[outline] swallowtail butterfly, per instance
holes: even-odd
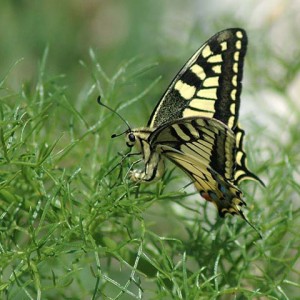
[[[242,193],[238,186],[240,182],[246,179],[252,179],[264,184],[260,179],[247,168],[245,151],[243,149],[244,132],[238,123],[238,118],[242,85],[243,64],[247,46],[247,35],[243,29],[234,28],[224,30],[216,34],[207,41],[201,47],[188,61],[176,76],[154,109],[146,127],[134,129],[129,128],[126,132],[126,144],[130,147],[136,146],[143,158],[145,166],[144,170],[132,170],[131,177],[134,181],[148,182],[159,179],[164,174],[164,158],[167,158],[184,171],[192,180],[196,188],[204,199],[215,204],[221,217],[227,214],[238,214],[249,223],[240,208],[246,204],[242,198]]]

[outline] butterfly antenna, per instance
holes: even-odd
[[[132,130],[131,129],[131,128],[129,124],[119,113],[108,106],[101,101],[101,96],[99,95],[97,99],[98,104],[108,109],[115,114],[125,123],[128,128],[128,129],[123,132],[119,134],[114,134],[110,137],[113,138],[114,138],[124,134],[125,133]]]

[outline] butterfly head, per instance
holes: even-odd
[[[149,128],[134,128],[136,129],[128,130],[126,132],[126,138],[125,136],[126,145],[130,148],[134,147],[135,146],[140,150],[145,147],[149,143],[148,140],[149,135],[151,134],[153,130]]]

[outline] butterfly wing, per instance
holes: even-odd
[[[169,159],[187,173],[192,180],[196,188],[204,199],[213,203],[218,210],[219,216],[224,217],[227,213],[234,214],[241,214],[241,206],[245,205],[245,203],[241,197],[242,193],[239,189],[228,181],[224,180],[224,178],[210,167],[205,165],[189,155],[175,150],[167,146],[161,146],[162,150]]]
[[[245,31],[241,29],[235,28],[222,31],[210,38],[189,60],[174,79],[161,99],[158,103],[152,114],[148,123],[148,127],[157,127],[169,121],[191,116],[217,119],[232,129],[236,126],[237,122],[240,103],[240,97],[242,86],[241,82],[242,78],[244,56],[245,56],[247,45],[247,37]]]
[[[264,186],[263,182],[253,173],[248,169],[247,164],[246,154],[243,148],[243,140],[245,132],[238,126],[238,118],[240,103],[240,96],[242,88],[243,65],[247,47],[247,36],[244,30],[237,28],[232,28],[220,32],[213,36],[205,43],[201,47],[188,61],[174,79],[161,99],[158,103],[152,114],[148,123],[148,127],[156,128],[168,122],[191,116],[217,119],[233,130],[236,135],[237,160],[236,163],[237,167],[234,184],[237,184],[246,179],[251,179],[259,182]]]
[[[214,119],[198,118],[183,118],[161,126],[150,135],[149,140],[151,147],[165,156],[187,173],[193,181],[197,189],[203,198],[214,203],[218,209],[220,216],[224,216],[226,213],[239,214],[243,216],[240,207],[246,203],[241,199],[242,192],[233,184],[235,165],[235,136],[231,129],[219,121]]]

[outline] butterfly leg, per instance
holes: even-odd
[[[145,164],[145,169],[143,170],[139,170],[135,169],[131,172],[130,176],[133,181],[137,181],[148,182],[158,180],[163,175],[165,167],[164,162],[160,154],[156,152],[151,152],[148,156],[144,158]]]

